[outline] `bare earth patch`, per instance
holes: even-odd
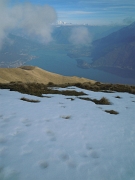
[[[18,68],[20,68],[26,70],[34,70],[36,68],[33,66],[22,66]]]
[[[104,111],[111,114],[116,114],[114,115],[120,114],[116,111],[112,110],[106,110]]]

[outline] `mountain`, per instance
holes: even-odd
[[[30,52],[35,50],[41,47],[42,46],[38,43],[34,42],[31,40],[24,37],[19,36],[11,34],[10,33],[7,39],[4,43],[2,47],[2,49],[0,49],[0,67],[4,67],[2,68],[9,67],[17,67],[22,65],[26,62],[36,58],[35,56],[31,55],[31,53]]]
[[[69,40],[73,29],[78,28],[85,27],[87,29],[91,36],[92,40],[95,40],[106,36],[111,33],[116,31],[122,28],[124,26],[117,26],[119,25],[111,26],[112,25],[104,26],[99,26],[83,25],[64,25],[66,26],[62,25],[64,26],[56,26],[55,25],[54,30],[52,34],[53,39],[56,44],[71,44]]]
[[[65,25],[67,26],[54,26],[54,28],[52,34],[53,41],[48,44],[42,44],[38,38],[26,36],[26,35],[19,31],[15,31],[9,34],[7,38],[4,42],[2,47],[0,50],[0,67],[18,67],[33,59],[37,59],[39,57],[33,56],[33,52],[34,52],[40,49],[44,49],[44,51],[47,51],[48,49],[53,52],[55,50],[64,50],[71,54],[72,50],[76,48],[69,42],[69,39],[71,35],[73,29],[76,28],[83,27],[81,26],[69,26]],[[90,33],[92,37],[92,39],[96,39],[100,37],[100,38],[110,33],[115,31],[121,27],[122,26],[83,26],[87,28]],[[85,47],[81,47],[81,51],[88,51]],[[80,53],[80,48],[79,51]]]
[[[75,76],[73,77],[64,76],[49,72],[37,67],[29,66],[23,66],[19,68],[0,68],[0,83],[18,82],[33,83],[39,83],[48,84],[50,82],[56,84],[74,83],[82,83],[86,82],[95,83],[95,81],[88,79],[76,77]]]
[[[91,52],[91,56],[93,61],[91,64],[92,67],[94,67],[102,69],[109,72],[117,74],[121,76],[127,77],[131,77],[135,76],[135,22],[130,25],[119,30],[105,37],[95,41],[91,44],[93,45]]]

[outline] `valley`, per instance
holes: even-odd
[[[93,41],[89,44],[85,45],[77,44],[72,44],[69,40],[70,31],[75,27],[69,26],[62,26],[54,28],[53,37],[53,41],[50,43],[45,45],[34,39],[33,40],[22,36],[10,34],[9,37],[12,41],[12,43],[6,42],[4,46],[0,52],[0,67],[18,67],[24,65],[28,65],[39,66],[39,67],[49,71],[63,75],[72,76],[76,76],[95,79],[97,81],[105,82],[109,83],[135,84],[135,79],[134,81],[135,73],[135,59],[134,61],[135,53],[135,36],[134,32],[135,28],[135,22],[129,26],[120,28],[116,28],[114,32],[109,34],[107,30],[107,27],[102,29],[98,27],[92,27],[86,26],[93,35]],[[101,31],[99,34],[99,29]],[[98,36],[100,33],[100,37]]]

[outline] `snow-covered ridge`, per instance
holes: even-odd
[[[0,180],[45,180],[53,180],[57,179],[76,180],[88,179],[95,180],[134,180],[135,176],[135,112],[135,95],[127,93],[120,93],[116,92],[112,93],[99,92],[95,92],[74,87],[68,88],[57,88],[60,90],[68,90],[83,91],[86,95],[77,97],[75,96],[68,96],[53,94],[44,95],[44,97],[37,97],[7,90],[0,90]],[[94,103],[94,102],[81,99],[79,97],[95,99],[107,98],[112,103],[109,105],[99,105]],[[38,101],[37,103],[33,103],[21,100],[22,97]],[[116,115],[105,112],[105,110],[114,110],[120,113]]]

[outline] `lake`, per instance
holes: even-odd
[[[83,77],[106,83],[115,83],[126,84],[135,85],[135,79],[127,78],[123,78],[116,75],[112,74],[96,69],[91,68],[89,69],[84,69],[77,67],[77,63],[75,59],[70,58],[67,54],[66,50],[54,49],[53,50],[49,49],[39,49],[29,53],[33,55],[38,57],[28,62],[24,65],[28,65],[37,66],[47,71],[48,71],[66,76],[74,76]],[[82,58],[87,61],[88,61],[88,58]]]

